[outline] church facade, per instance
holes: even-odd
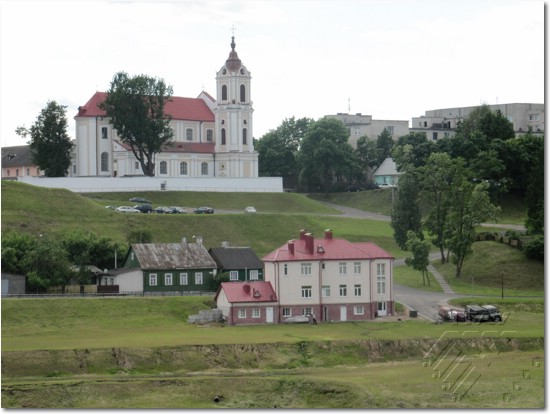
[[[159,153],[155,155],[155,177],[176,178],[258,178],[258,154],[253,147],[253,110],[251,96],[251,74],[238,57],[235,47],[234,37],[232,37],[231,50],[228,58],[216,75],[216,99],[204,91],[196,98],[174,97],[165,105],[165,112],[172,117],[171,126],[174,132],[173,140]],[[96,92],[85,105],[80,107],[75,117],[76,127],[76,146],[70,176],[77,177],[116,177],[143,176],[143,172],[129,145],[120,140],[105,112],[97,107],[106,97],[106,92]]]

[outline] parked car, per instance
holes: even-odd
[[[466,320],[466,315],[464,311],[459,310],[455,309],[451,309],[449,313],[449,320],[453,322],[465,322]]]
[[[362,191],[357,186],[351,185],[346,188],[346,192],[357,192]]]
[[[138,210],[132,207],[128,206],[121,206],[117,208],[116,207],[116,211],[124,213],[140,213],[140,210]]]
[[[133,207],[143,213],[151,213],[153,210],[152,206],[149,204],[138,204]]]
[[[171,209],[173,214],[185,214],[189,212],[181,207],[175,206],[170,206],[172,207],[168,207]]]
[[[488,310],[481,307],[477,305],[467,305],[465,311],[467,321],[478,322],[490,321],[490,315]]]
[[[164,206],[160,206],[154,209],[154,211],[158,214],[172,214],[172,209],[169,208]]]
[[[396,186],[393,184],[383,183],[378,185],[379,188],[392,188]]]
[[[149,201],[141,197],[134,197],[129,200],[130,201],[138,203],[141,203],[152,204],[151,201]]]
[[[117,206],[110,205],[108,205],[104,207],[107,209],[116,210]]]
[[[195,215],[196,214],[214,214],[214,210],[212,208],[208,207],[200,207],[194,210]]]
[[[490,318],[490,320],[494,322],[498,322],[502,321],[502,316],[501,316],[498,308],[492,305],[485,305],[481,307],[485,309],[489,312]]]
[[[255,214],[256,212],[256,211],[255,207],[251,206],[249,206],[245,208],[244,211],[247,214]]]

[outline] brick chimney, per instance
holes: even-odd
[[[246,294],[249,294],[250,292],[251,286],[247,283],[246,282],[243,286],[243,289]]]
[[[290,254],[294,255],[294,240],[290,240],[288,243],[288,250]]]
[[[305,233],[305,248],[307,253],[313,254],[314,250],[314,237],[311,233],[307,233],[306,235]]]
[[[305,229],[301,229],[303,230],[300,230],[300,240],[304,240],[305,238],[305,236],[307,232]]]
[[[330,240],[333,238],[333,234],[331,229],[326,229],[324,233],[325,235],[325,239]]]

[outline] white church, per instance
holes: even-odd
[[[253,147],[253,110],[251,98],[251,74],[241,62],[235,50],[235,42],[232,36],[231,49],[228,58],[216,75],[216,99],[204,91],[196,98],[174,97],[165,105],[165,112],[172,117],[171,126],[174,131],[174,140],[155,156],[155,178],[258,178],[258,154]],[[120,140],[105,114],[98,106],[106,97],[106,92],[96,92],[85,105],[80,107],[76,116],[76,149],[70,176],[75,177],[129,177],[144,176],[141,167],[129,146]]]

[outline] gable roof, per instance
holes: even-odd
[[[315,238],[309,233],[302,231],[298,240],[292,240],[265,256],[262,260],[266,262],[300,261],[309,260],[313,261],[328,260],[357,260],[380,259],[394,259],[392,255],[372,242],[363,242],[353,243],[343,239],[333,238],[331,231],[325,231],[325,238]]]
[[[32,159],[32,155],[30,145],[24,145],[20,146],[3,147],[1,151],[1,160],[2,168],[16,167],[29,166],[33,166],[35,165]]]
[[[195,98],[177,97],[173,96],[170,101],[165,104],[165,113],[171,116],[175,120],[188,120],[195,121],[214,122],[215,118],[214,114],[203,99],[199,98]],[[106,99],[107,92],[96,92],[88,101],[84,106],[80,106],[76,117],[106,117],[106,112],[97,106]]]
[[[220,268],[227,269],[263,269],[263,264],[262,262],[250,247],[217,247],[215,248],[210,248],[209,253]]]
[[[200,243],[160,243],[132,244],[131,246],[142,269],[187,269],[210,268],[217,268],[216,264],[209,254],[206,248]]]
[[[214,300],[216,300],[223,289],[229,303],[248,303],[271,302],[277,301],[276,295],[270,282],[260,281],[254,282],[222,282]]]
[[[395,162],[392,158],[386,158],[373,174],[375,176],[386,176],[401,175],[402,173],[397,171],[397,168]]]

